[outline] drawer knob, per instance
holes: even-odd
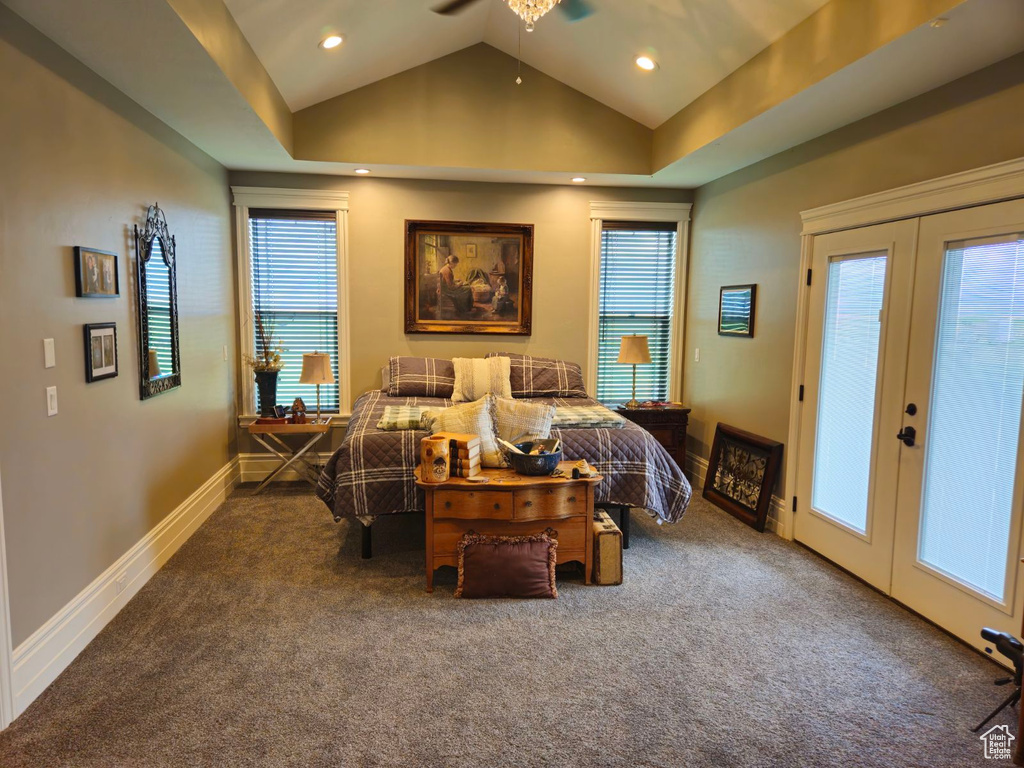
[[[525,501],[524,503],[524,507],[531,507],[533,506],[533,502],[531,501]]]
[[[494,509],[496,510],[500,510],[501,506],[500,503],[495,503],[494,505]]]
[[[574,496],[570,496],[567,500],[569,503],[573,503],[576,502],[576,497]]]
[[[446,501],[444,504],[444,505],[446,509],[451,508],[451,501]]]

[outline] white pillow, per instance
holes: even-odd
[[[503,398],[511,398],[511,359],[506,357],[496,357],[492,358],[454,358],[452,362],[455,371],[453,393],[451,398],[453,402],[462,402],[475,401],[488,394]]]
[[[426,411],[422,418],[432,434],[440,432],[448,432],[479,435],[481,440],[481,465],[490,468],[502,468],[508,466],[508,461],[497,443],[494,422],[494,397],[486,396],[474,402],[457,405],[446,408]]]

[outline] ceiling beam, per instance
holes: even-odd
[[[697,151],[855,62],[959,5],[963,0],[832,0],[824,6],[659,126],[654,133],[653,168],[660,170]]]

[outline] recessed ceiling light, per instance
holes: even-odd
[[[586,179],[585,177],[575,177],[570,180],[574,183],[583,183],[587,180]]]
[[[354,171],[356,174],[365,175],[370,173],[371,171],[369,169],[363,168],[359,168]]]
[[[646,55],[641,55],[636,57],[635,62],[636,65],[643,70],[648,71],[652,71],[656,69],[658,65],[652,58]]]
[[[332,49],[341,45],[343,41],[342,37],[338,35],[331,35],[321,40],[320,47],[324,49]]]

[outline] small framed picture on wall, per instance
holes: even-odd
[[[753,337],[756,302],[756,284],[725,286],[720,289],[719,325],[718,335],[725,336]]]
[[[87,383],[118,376],[117,340],[116,335],[116,323],[112,322],[89,324],[84,325],[85,359],[85,370]]]
[[[119,297],[118,259],[116,254],[80,246],[75,246],[74,251],[74,260],[77,297],[104,298]]]

